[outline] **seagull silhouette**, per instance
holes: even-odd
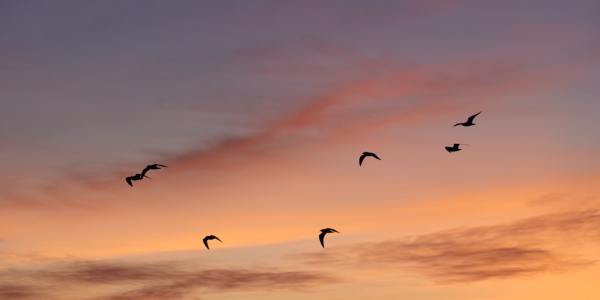
[[[331,233],[339,233],[338,231],[332,228],[330,228],[320,229],[321,233],[319,235],[319,239],[322,246],[324,249],[324,239],[326,234]]]
[[[207,249],[210,250],[208,243],[209,240],[219,240],[217,241],[222,242],[217,236],[213,235],[209,235],[203,238],[203,242]]]
[[[141,175],[145,176],[146,173],[151,170],[158,170],[162,168],[160,167],[167,167],[167,166],[160,164],[150,164],[152,165],[147,165],[143,170],[141,174]]]
[[[129,185],[133,187],[133,181],[136,181],[141,180],[144,178],[150,178],[150,177],[137,173],[139,174],[134,174],[136,175],[126,177],[125,180],[127,183]]]
[[[445,149],[450,153],[459,151],[463,150],[458,147],[461,145],[468,145],[466,144],[460,144],[457,143],[453,144],[453,146],[445,146]]]
[[[381,160],[375,153],[369,152],[363,152],[359,158],[359,166],[361,166],[365,158],[371,156],[369,157],[373,157],[379,160]]]
[[[454,127],[461,125],[465,127],[468,127],[476,125],[473,123],[474,119],[480,114],[483,112],[481,111],[476,114],[469,117],[466,122],[458,123],[455,124]]]

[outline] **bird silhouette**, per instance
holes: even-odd
[[[320,229],[321,233],[319,235],[319,240],[323,248],[324,248],[324,239],[326,234],[331,233],[339,233],[338,231],[332,228],[330,228]]]
[[[158,170],[162,168],[160,167],[167,167],[166,165],[158,164],[150,164],[152,165],[147,165],[143,170],[141,174],[144,176],[145,176],[148,171],[153,170]]]
[[[150,178],[150,177],[137,173],[139,174],[134,174],[136,175],[126,177],[125,180],[127,183],[129,185],[133,187],[133,181],[136,181],[141,180],[144,178]]]
[[[209,240],[219,240],[217,241],[222,242],[217,236],[213,235],[209,235],[203,238],[203,242],[205,246],[209,251],[210,249],[208,243]]]
[[[363,152],[359,158],[359,166],[361,166],[363,162],[366,157],[373,157],[379,160],[381,160],[375,153],[369,152]]]
[[[445,146],[445,149],[450,153],[459,151],[463,150],[458,147],[461,145],[467,145],[465,144],[460,144],[457,143],[453,144],[453,146]]]
[[[473,123],[474,119],[480,114],[483,112],[481,111],[476,114],[469,117],[466,122],[458,123],[455,124],[454,127],[461,125],[465,127],[468,127],[476,125]]]

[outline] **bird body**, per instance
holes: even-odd
[[[372,157],[378,160],[382,160],[374,153],[370,152],[363,152],[359,158],[359,166],[362,166],[362,164],[365,158],[368,157]]]
[[[459,151],[463,150],[459,148],[460,145],[464,145],[465,144],[460,144],[457,143],[453,144],[453,146],[445,146],[445,149],[450,153]]]
[[[128,185],[133,186],[133,181],[136,181],[141,180],[145,177],[143,175],[138,173],[139,174],[134,174],[136,175],[126,177],[125,181],[126,181]]]
[[[332,228],[325,228],[320,230],[321,232],[319,235],[319,240],[323,248],[324,248],[324,239],[326,235],[326,234],[331,233],[339,233],[338,231]]]
[[[455,127],[460,125],[464,127],[468,127],[476,125],[473,121],[478,115],[482,113],[482,111],[481,111],[476,114],[471,116],[467,119],[467,121],[459,123],[457,123],[453,126]]]
[[[203,238],[203,242],[205,246],[209,251],[210,249],[208,243],[209,240],[219,240],[217,241],[222,242],[217,236],[213,235],[209,235]]]

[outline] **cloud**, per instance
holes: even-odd
[[[44,293],[38,288],[34,286],[15,284],[4,284],[0,283],[0,299],[39,299],[44,297],[41,297]]]
[[[238,136],[227,136],[198,148],[175,154],[168,154],[155,159],[170,165],[169,176],[176,176],[185,172],[198,170],[199,165],[204,173],[213,170],[238,169],[250,164],[264,163],[263,158],[273,161],[274,152],[281,153],[300,144],[304,147],[312,143],[334,143],[342,139],[356,139],[357,135],[396,126],[421,122],[434,117],[441,117],[451,112],[458,112],[476,103],[478,109],[486,105],[492,105],[497,99],[555,86],[557,80],[547,72],[531,71],[519,65],[491,60],[480,60],[475,62],[428,66],[400,66],[387,62],[370,62],[359,68],[357,78],[325,89],[305,99],[298,99],[302,104],[282,114],[273,121],[269,121],[249,134]],[[112,191],[116,183],[123,184],[122,178],[127,174],[121,166],[110,177],[101,174],[68,176],[50,185],[40,187],[29,186],[20,197],[18,191],[13,191],[9,198],[0,196],[0,205],[18,208],[40,208],[45,209],[59,205],[84,209],[97,209],[106,202],[71,197],[75,195],[99,195],[85,192],[89,189],[99,191]],[[306,135],[309,131],[317,134]]]
[[[573,255],[561,253],[562,245],[574,244],[579,245],[600,240],[600,213],[596,210],[547,215],[523,220],[507,225],[486,226],[448,230],[406,239],[360,244],[331,250],[326,253],[307,253],[299,256],[310,264],[338,264],[365,267],[405,267],[421,273],[438,282],[448,283],[469,282],[498,278],[508,278],[545,272],[558,272],[591,264],[592,260],[577,258]]]
[[[0,272],[0,296],[6,295],[8,299],[25,299],[36,295],[35,291],[48,290],[72,290],[76,288],[86,290],[96,290],[103,287],[112,290],[119,287],[120,292],[100,296],[94,299],[180,299],[195,291],[223,292],[257,290],[265,291],[280,290],[297,290],[330,283],[337,282],[335,278],[320,272],[315,272],[261,268],[194,268],[179,262],[139,263],[108,261],[72,261],[68,262],[50,264],[40,269],[7,269]],[[39,283],[35,285],[24,285],[2,284],[2,280],[7,279],[30,283]],[[53,296],[48,292],[47,297]],[[15,294],[13,298],[7,296]]]
[[[562,211],[567,210],[571,208],[576,207],[580,209],[592,209],[597,206],[598,200],[597,196],[591,195],[571,195],[564,193],[549,193],[536,198],[529,201],[528,204],[532,206],[539,207],[543,207],[562,210]]]
[[[82,283],[102,284],[119,283],[134,281],[142,281],[153,280],[168,277],[173,277],[181,275],[172,264],[162,263],[164,264],[134,264],[103,262],[92,262],[84,261],[82,262],[73,262],[50,269],[38,272],[38,276],[43,277],[51,281],[59,281],[69,283],[77,282]]]
[[[277,120],[265,124],[263,128],[252,134],[240,137],[226,138],[210,146],[172,156],[167,156],[163,160],[182,167],[178,170],[193,168],[202,164],[203,169],[232,165],[239,166],[240,160],[231,161],[231,157],[256,159],[257,157],[270,155],[269,150],[282,148],[299,143],[305,144],[309,138],[301,133],[308,129],[316,129],[317,135],[326,141],[333,137],[354,134],[358,131],[371,131],[402,124],[415,123],[430,118],[446,114],[450,111],[458,111],[470,105],[470,101],[477,101],[478,107],[483,105],[482,99],[487,102],[495,100],[498,96],[507,97],[514,93],[523,93],[553,84],[555,81],[540,73],[533,73],[517,65],[490,61],[480,61],[472,64],[462,64],[433,67],[397,66],[390,66],[383,62],[363,67],[362,71],[367,74],[358,79],[331,87],[307,100],[294,110],[284,113]]]
[[[203,288],[213,291],[224,292],[233,291],[256,290],[267,291],[281,289],[294,289],[305,288],[317,284],[327,282],[331,282],[331,278],[314,273],[291,271],[293,272],[260,272],[245,270],[223,270],[215,269],[189,274],[173,282],[166,284],[150,285],[101,299],[112,300],[155,299],[178,299],[197,289]]]

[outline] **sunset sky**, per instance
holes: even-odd
[[[414,1],[262,1],[99,1],[0,1],[0,299],[88,300],[222,300],[226,299],[409,300],[600,300],[600,2],[596,0]],[[152,162],[169,165],[130,187],[123,180]],[[324,250],[317,239],[320,228],[335,227],[341,233],[328,235]],[[206,251],[201,238],[212,233],[224,240]],[[376,152],[383,160],[368,160],[359,168],[358,156],[364,151]],[[480,111],[484,111],[469,128],[451,126]],[[460,152],[448,154],[443,147],[455,143],[469,144]]]

